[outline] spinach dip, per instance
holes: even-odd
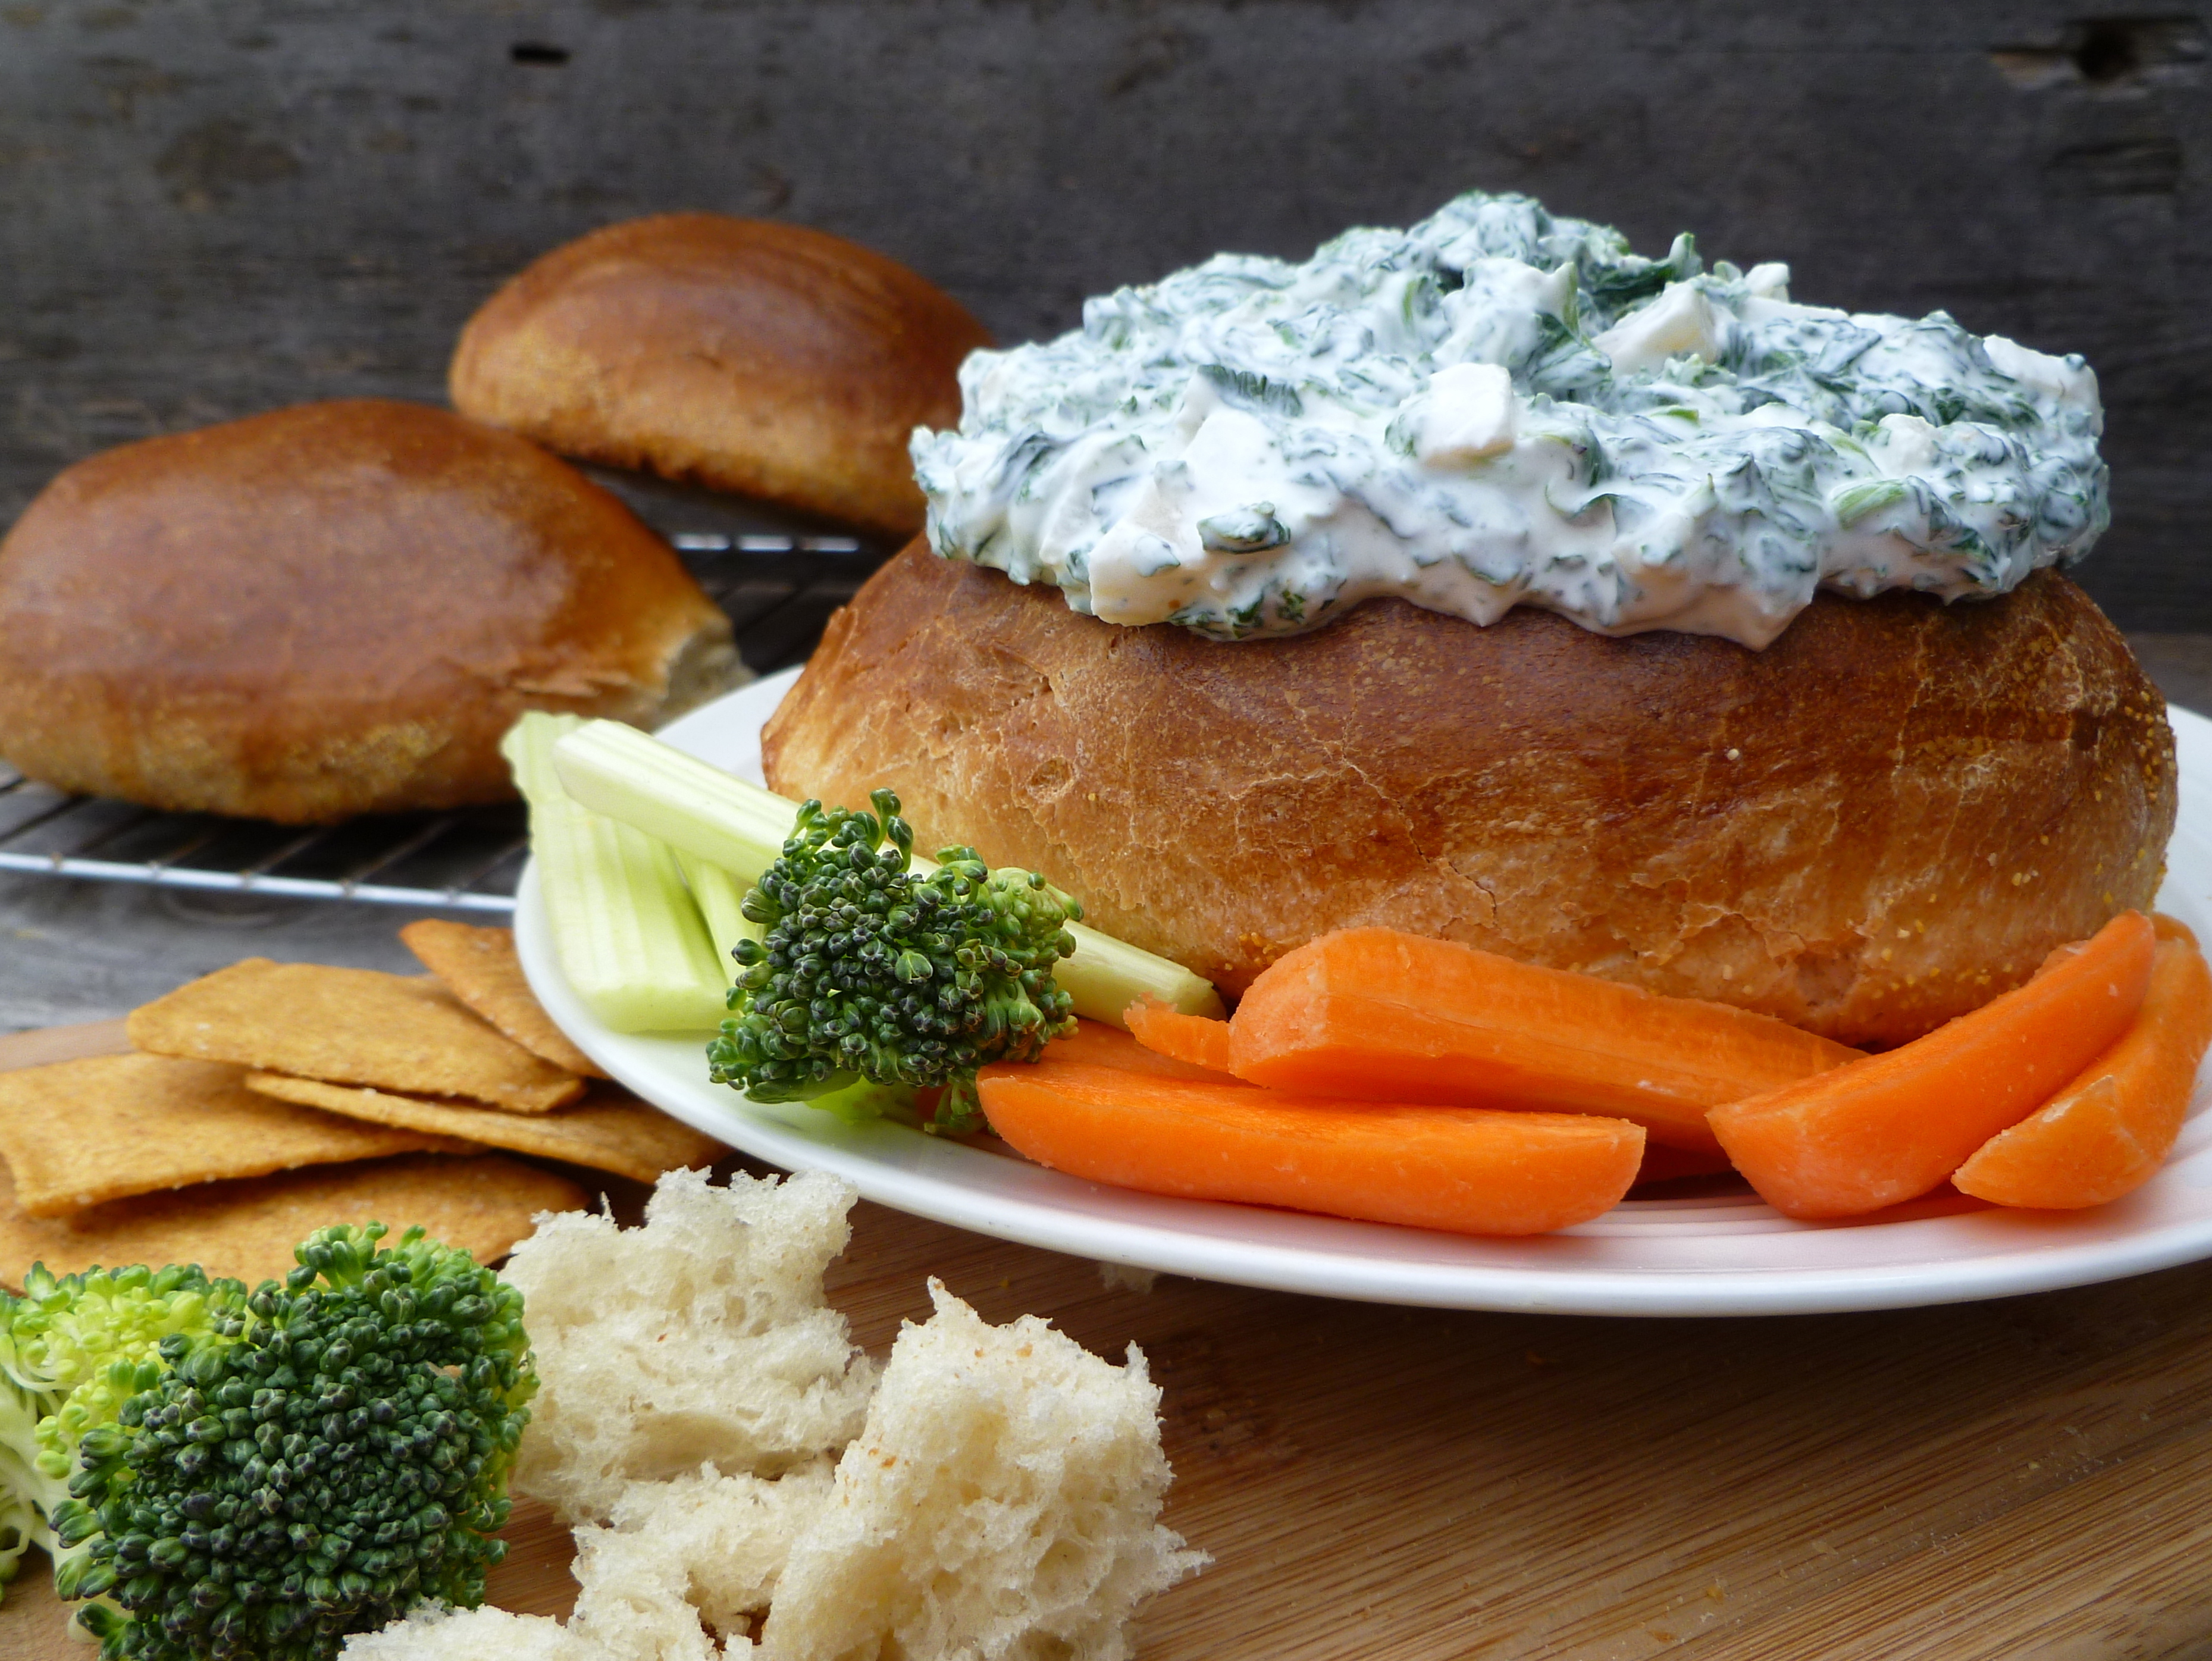
[[[1950,599],[2004,593],[2037,568],[2079,560],[2109,523],[2096,379],[2084,363],[1970,333],[1941,311],[1917,320],[1793,303],[1784,265],[1704,267],[1686,234],[1660,260],[1638,257],[1613,229],[1550,214],[1528,198],[1469,192],[1411,230],[1352,229],[1303,264],[1226,253],[1159,283],[1089,301],[1081,329],[1045,344],[972,354],[962,370],[964,411],[958,431],[916,430],[912,447],[936,551],[1060,587],[1072,607],[1119,624],[1172,622],[1223,640],[1310,630],[1366,598],[1389,595],[1486,625],[1518,604],[1546,608],[1607,635],[1664,628],[1766,645],[1822,587],[1859,597],[1906,587]]]

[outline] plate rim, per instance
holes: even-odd
[[[771,1110],[706,1085],[666,1076],[671,1047],[699,1043],[698,1037],[614,1034],[592,1019],[560,975],[552,955],[534,859],[526,863],[517,891],[514,929],[524,973],[556,1024],[617,1081],[701,1132],[785,1170],[824,1169],[851,1181],[864,1198],[969,1232],[1117,1264],[1266,1289],[1367,1302],[1522,1312],[1673,1317],[1821,1313],[1921,1306],[2063,1289],[2154,1271],[2212,1256],[2212,1201],[2195,1217],[2120,1234],[2082,1238],[2079,1218],[2110,1221],[2110,1210],[2055,1214],[1966,1209],[1845,1228],[1964,1225],[1944,1232],[1984,1246],[1894,1266],[1626,1269],[1540,1262],[1561,1248],[1541,1244],[1619,1234],[1620,1223],[1658,1219],[1675,1201],[1626,1202],[1595,1224],[1526,1240],[1480,1243],[1538,1261],[1504,1264],[1449,1261],[1455,1236],[1238,1205],[1131,1194],[1022,1164],[1020,1182],[1006,1183],[1005,1156],[927,1138],[901,1125],[848,1128],[820,1115],[802,1131]],[[799,672],[794,668],[753,683],[681,717],[661,734],[685,748],[761,703],[750,739]],[[2212,787],[2199,792],[2185,770],[2174,842],[2212,835]],[[1735,1202],[1747,1235],[1826,1231],[1838,1226],[1791,1223],[1755,1202]],[[2212,721],[2169,705],[2178,748],[2212,752]],[[997,1183],[950,1176],[963,1159],[1001,1166]],[[1372,1253],[1305,1244],[1285,1234],[1355,1239],[1382,1249]],[[908,1140],[896,1160],[868,1146],[886,1137]],[[1160,1217],[1101,1214],[1097,1202]],[[2197,818],[2189,818],[2190,795],[2202,795]],[[2202,1078],[2193,1113],[2205,1104]]]

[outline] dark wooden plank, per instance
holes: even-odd
[[[1804,295],[1855,307],[1952,309],[1972,326],[2090,355],[2106,377],[2118,520],[2086,580],[2130,627],[2212,628],[2212,567],[2196,557],[2212,477],[2200,463],[2212,434],[2212,335],[2196,300],[2212,244],[2203,160],[2212,132],[2199,23],[2095,19],[2086,0],[1777,6],[1746,0],[1653,7],[1617,0],[1103,0],[1016,6],[969,0],[9,0],[0,6],[0,521],[63,464],[106,444],[304,399],[371,392],[435,399],[453,332],[494,284],[533,253],[611,218],[680,206],[779,216],[866,240],[944,283],[1008,339],[1066,327],[1085,293],[1156,275],[1226,246],[1295,254],[1350,222],[1405,222],[1468,185],[1535,192],[1557,208],[1620,223],[1648,248],[1690,227],[1712,255],[1790,259]]]

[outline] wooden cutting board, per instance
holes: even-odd
[[[1729,1658],[1731,1661],[1974,1661],[1979,1658],[2143,1658],[2212,1655],[2212,1264],[2065,1293],[1949,1308],[1813,1317],[1644,1321],[1416,1311],[1339,1303],[1163,1277],[1149,1292],[1109,1286],[1092,1262],[998,1243],[865,1204],[831,1290],[871,1348],[887,1346],[902,1318],[926,1315],[925,1277],[934,1273],[994,1321],[1039,1311],[1102,1354],[1142,1344],[1165,1391],[1166,1446],[1177,1473],[1168,1520],[1215,1559],[1212,1568],[1157,1601],[1142,1624],[1143,1661],[1456,1661],[1460,1658]],[[565,1537],[540,1506],[519,1506],[492,1600],[514,1609],[564,1613],[572,1597]],[[67,1658],[61,1611],[35,1555],[0,1610],[0,1658]],[[0,1068],[114,1047],[107,1027],[0,1038]]]

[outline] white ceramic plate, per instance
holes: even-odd
[[[892,1123],[850,1128],[813,1109],[757,1104],[707,1080],[702,1040],[616,1035],[595,1021],[562,979],[551,953],[533,869],[525,873],[515,922],[528,978],[558,1024],[613,1076],[681,1120],[781,1168],[823,1167],[849,1178],[866,1198],[961,1227],[1068,1253],[1195,1277],[1349,1299],[1440,1306],[1650,1316],[1792,1313],[1905,1306],[1999,1296],[2102,1281],[2212,1256],[2212,1116],[2202,1112],[2212,1091],[2203,1078],[2177,1153],[2151,1183],[2112,1206],[2065,1214],[2008,1212],[1951,1197],[1899,1208],[1874,1220],[1839,1224],[1794,1223],[1752,1197],[1631,1201],[1590,1224],[1530,1239],[1479,1239],[1234,1205],[1162,1198],[1091,1184],[985,1148],[941,1141]],[[2212,721],[2172,711],[2181,758],[2180,812],[2160,907],[2212,939]],[[759,782],[759,730],[797,671],[750,685],[670,725],[662,735],[690,752]]]

